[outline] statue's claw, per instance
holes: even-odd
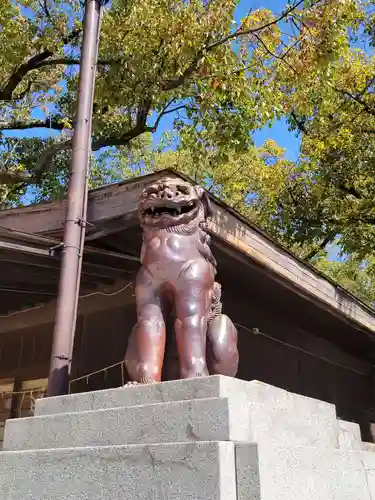
[[[147,379],[141,379],[141,381],[130,381],[126,383],[124,387],[130,387],[139,385],[154,384],[157,382],[155,380]]]

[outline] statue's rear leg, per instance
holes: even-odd
[[[209,370],[211,374],[219,374],[233,377],[237,374],[239,358],[237,346],[237,330],[229,317],[224,314],[219,314],[209,323],[207,331],[207,340],[208,360]]]

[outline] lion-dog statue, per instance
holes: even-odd
[[[125,358],[125,364],[132,383],[153,383],[161,381],[167,338],[167,325],[174,322],[168,336],[173,335],[178,354],[179,374],[175,374],[175,378],[188,378],[218,374],[236,376],[238,365],[237,330],[228,316],[222,314],[221,285],[215,281],[216,261],[210,249],[210,237],[207,231],[207,219],[211,214],[211,206],[207,191],[177,178],[168,177],[151,184],[142,191],[138,206],[140,223],[143,230],[143,240],[141,254],[141,267],[137,275],[135,288],[137,315],[137,323],[131,333]]]

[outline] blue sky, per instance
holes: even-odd
[[[266,139],[272,139],[285,149],[287,158],[291,160],[296,160],[299,154],[299,140],[294,132],[289,132],[285,119],[275,122],[271,128],[265,127],[261,130],[257,131],[253,136],[254,141],[256,145],[262,145]],[[235,12],[235,20],[238,22],[246,16],[250,7],[257,8],[267,8],[277,13],[281,13],[287,2],[280,0],[268,0],[264,1],[254,0],[241,0]],[[158,143],[164,131],[172,130],[174,117],[172,115],[167,115],[161,122],[159,130],[154,135],[154,143]]]
[[[256,132],[253,136],[256,145],[262,145],[267,138],[275,140],[279,145],[285,149],[287,158],[291,160],[296,160],[299,153],[299,140],[296,136],[295,132],[290,132],[285,120],[283,118],[282,120],[275,122],[271,128],[266,127],[261,130]],[[250,7],[257,8],[266,8],[271,10],[276,13],[281,13],[285,9],[286,1],[280,0],[255,0],[251,1],[247,0],[241,0],[236,10],[235,17],[236,21],[243,19],[247,14]]]

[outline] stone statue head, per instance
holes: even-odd
[[[212,210],[207,192],[202,188],[191,184],[181,179],[172,177],[164,177],[146,187],[142,192],[139,201],[138,207],[141,226],[157,229],[170,228],[176,226],[198,224],[205,221],[207,217],[211,215]]]

